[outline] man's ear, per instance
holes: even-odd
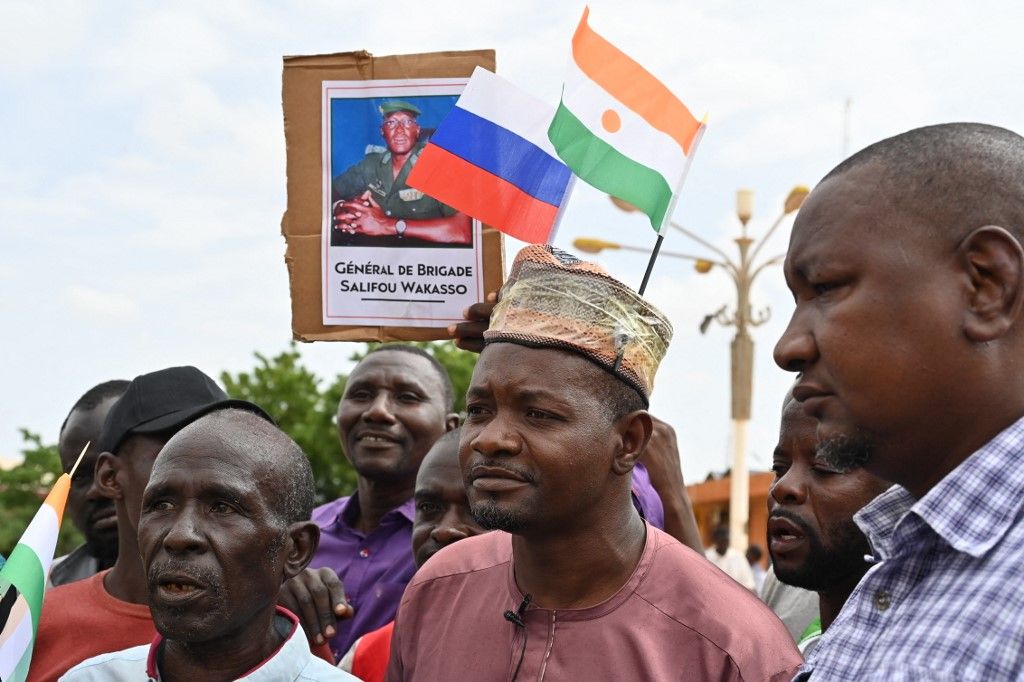
[[[961,242],[958,252],[970,283],[964,322],[964,332],[970,341],[980,343],[994,340],[1003,336],[1017,323],[1024,305],[1024,250],[1018,240],[1005,229],[997,226],[985,226],[975,230]]]
[[[461,420],[459,414],[455,413],[448,413],[445,418],[445,431],[448,432],[453,430],[459,426]]]
[[[123,463],[117,456],[109,452],[103,452],[97,458],[94,477],[92,485],[100,496],[113,500],[123,499],[124,493],[118,477]]]
[[[631,471],[639,459],[652,435],[653,429],[653,422],[648,412],[644,410],[638,410],[623,417],[617,422],[616,429],[621,440],[621,449],[617,454],[613,462],[612,468],[613,472],[619,475],[623,475]]]
[[[290,539],[288,553],[285,558],[284,571],[284,580],[290,579],[304,570],[311,560],[318,546],[320,537],[320,528],[314,523],[310,521],[296,522],[289,527],[288,534]]]

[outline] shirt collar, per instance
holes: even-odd
[[[909,515],[913,515],[928,525],[955,550],[977,557],[982,556],[999,542],[1012,525],[1024,503],[1024,468],[1019,461],[1024,450],[1024,417],[1004,430],[965,460],[918,501],[902,486],[894,486],[870,503],[855,516],[855,521],[883,557],[891,555],[894,536]]]
[[[338,522],[350,528],[354,528],[354,523],[359,513],[360,508],[357,491],[347,499],[341,507],[336,518]],[[410,498],[402,504],[386,513],[382,520],[390,518],[396,515],[403,517],[410,523],[413,523],[415,519],[415,503],[413,498]]]
[[[239,678],[248,682],[268,682],[284,679],[295,679],[308,662],[312,655],[309,646],[297,617],[285,608],[276,605],[275,610],[275,619],[287,619],[288,634],[282,644],[264,660]],[[164,639],[158,632],[150,646],[146,668],[148,677],[157,681],[161,679],[158,667],[159,655]]]

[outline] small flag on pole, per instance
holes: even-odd
[[[639,64],[592,30],[586,22],[590,11],[587,7],[573,38],[572,55],[559,106],[548,131],[549,137],[562,160],[584,181],[609,194],[635,206],[648,215],[653,228],[661,234],[669,216],[673,196],[677,195],[704,126],[669,89]]]
[[[551,107],[489,71],[477,67],[456,104],[439,126],[420,155],[407,181],[409,185],[515,238],[532,243],[545,243],[551,240],[571,188],[572,172],[558,158],[546,134],[554,111]]]
[[[0,679],[4,682],[22,682],[27,678],[42,606],[46,580],[53,560],[60,527],[69,492],[72,474],[61,474],[0,571]]]

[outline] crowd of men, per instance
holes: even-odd
[[[1024,680],[1024,599],[1014,585],[1024,561],[1024,377],[1012,369],[1024,361],[1024,137],[982,124],[947,124],[913,130],[863,149],[829,173],[809,195],[794,224],[784,272],[797,306],[774,352],[777,364],[798,375],[783,404],[769,505],[767,574],[752,575],[760,549],[744,555],[730,548],[727,528],[715,529],[712,546],[704,549],[683,484],[675,431],[647,413],[656,373],[673,335],[666,316],[600,268],[545,245],[520,251],[500,295],[473,306],[451,333],[459,346],[480,352],[460,420],[449,375],[430,354],[405,344],[376,347],[353,369],[338,408],[337,436],[359,479],[352,495],[313,508],[313,474],[301,450],[260,406],[232,399],[194,367],[173,367],[92,388],[75,404],[60,431],[60,453],[66,469],[86,442],[93,442],[69,499],[69,515],[87,540],[51,570],[29,680],[704,680]]]

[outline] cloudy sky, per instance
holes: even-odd
[[[4,362],[0,416],[0,457],[19,450],[18,426],[31,428],[52,441],[68,408],[85,389],[101,380],[134,375],[173,364],[194,364],[211,374],[251,368],[253,351],[277,353],[290,339],[289,301],[279,224],[286,202],[281,98],[281,56],[367,50],[377,55],[494,47],[500,74],[555,105],[571,36],[584,4],[527,0],[515,2],[242,2],[231,0],[165,3],[5,0],[0,7],[0,355]],[[734,192],[740,186],[755,189],[754,235],[770,225],[792,185],[814,183],[844,156],[844,105],[849,100],[848,151],[921,124],[973,119],[1024,131],[1024,96],[1018,84],[1024,49],[1019,33],[1024,13],[1017,2],[790,2],[768,3],[593,0],[590,25],[654,72],[699,115],[708,110],[711,122],[676,213],[677,220],[727,251],[735,249]],[[676,324],[676,338],[659,376],[652,409],[677,427],[688,481],[727,467],[730,449],[728,329],[713,325],[703,337],[696,330],[704,315],[734,301],[735,291],[722,271],[699,275],[685,261],[661,259],[648,293]],[[776,437],[778,407],[791,378],[773,365],[771,350],[793,308],[778,268],[766,271],[754,294],[754,305],[771,307],[772,321],[757,329],[751,467],[767,469]],[[617,212],[600,193],[578,184],[557,242],[563,248],[583,234],[650,247],[654,235],[642,217]],[[305,361],[324,378],[347,368],[348,344],[302,345]],[[640,283],[644,256],[619,252],[600,256],[605,266],[627,282]],[[785,251],[789,221],[763,250],[767,256]],[[699,253],[700,248],[674,232],[664,248]]]

